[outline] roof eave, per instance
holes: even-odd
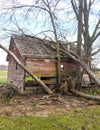
[[[24,54],[22,54],[23,57],[27,57],[40,59],[56,59],[58,57],[54,56],[50,56],[38,55],[39,56],[35,55],[32,55],[28,54],[29,55]]]

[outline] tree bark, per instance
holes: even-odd
[[[2,49],[10,55],[17,63],[21,68],[25,71],[34,79],[42,86],[49,95],[53,94],[53,93],[41,80],[34,74],[29,71],[19,60],[12,52],[2,45],[0,43],[0,48]]]
[[[98,101],[100,102],[100,96],[94,96],[80,92],[76,90],[72,90],[72,88],[70,91],[75,94],[82,97],[93,100]]]
[[[77,40],[77,55],[81,57],[81,53],[82,39],[82,32],[83,28],[82,23],[82,12],[83,4],[83,0],[80,0],[79,3],[79,11],[77,21],[78,19],[78,27]],[[76,77],[76,82],[75,83],[77,87],[76,89],[80,90],[81,84],[81,78],[82,80],[81,75],[82,77],[80,69],[80,65],[78,63],[76,70],[76,75],[75,79]],[[73,8],[74,8],[74,7],[73,6]]]

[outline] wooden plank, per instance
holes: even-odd
[[[56,75],[56,61],[55,60],[45,59],[34,59],[28,58],[26,62],[26,65],[29,70],[35,74],[40,77],[55,77]]]
[[[55,80],[42,80],[42,82],[48,85],[53,85],[57,84],[57,81]],[[29,81],[29,83],[31,83],[33,85],[37,85],[39,84],[35,81]]]

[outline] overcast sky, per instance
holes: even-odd
[[[43,16],[40,14],[39,21],[39,25],[37,27],[35,21],[34,23],[33,25],[32,21],[28,21],[24,18],[23,20],[22,17],[24,10],[23,11],[19,10],[17,12],[17,17],[16,19],[22,28],[22,30],[24,26],[26,30],[25,31],[29,33],[30,29],[31,31],[31,33],[29,34],[33,35],[39,33],[41,31],[45,30],[45,28],[42,24],[41,25],[42,21],[40,21],[40,19],[43,19]],[[10,41],[9,37],[11,36],[11,32],[10,34],[7,30],[4,30],[8,27],[9,31],[10,29],[13,30],[14,28],[14,31],[17,30],[17,27],[15,27],[15,23],[14,22],[10,23],[10,22],[8,23],[7,19],[8,17],[9,19],[10,14],[6,15],[7,18],[5,19],[4,20],[4,15],[2,18],[1,16],[0,23],[0,43],[1,43],[7,47],[9,46],[9,41]],[[66,40],[71,41],[72,41],[76,40],[77,36],[75,32],[76,31],[76,27],[74,26],[78,25],[73,20],[71,21],[67,21],[68,24],[63,24],[62,28],[67,28],[67,33],[65,34],[66,36]],[[5,0],[0,0],[0,14],[4,13],[3,7],[7,7],[12,5],[10,1],[10,0],[9,1]],[[4,51],[0,49],[0,64],[7,64],[6,59],[6,55],[7,55]],[[65,12],[62,16],[62,10],[59,14],[59,16],[60,20],[67,19],[73,19],[74,15],[75,14],[67,15]],[[70,7],[69,2],[64,2],[64,0],[61,1],[63,2],[59,2],[58,8],[59,6],[59,8],[63,8],[67,7],[69,12],[71,9],[71,5]],[[94,16],[96,15],[91,15],[90,20],[90,24],[91,28],[89,29],[93,30],[94,29],[94,25],[95,23],[98,19],[98,18]],[[33,1],[34,0],[17,0],[22,3],[20,4],[24,4],[31,5]],[[98,4],[95,4],[94,12],[96,12],[96,10],[100,9],[100,1],[98,0],[97,0]],[[47,30],[47,25],[49,30],[50,28],[49,29],[50,22],[48,23],[49,22],[45,23],[46,27]],[[32,15],[30,12],[30,16],[27,17],[33,17],[33,13]],[[98,67],[100,67],[100,63],[97,63]],[[72,33],[71,28],[74,28],[74,30]],[[100,57],[100,54],[99,54],[96,56]],[[33,20],[34,22],[35,20],[35,19],[34,17]],[[52,35],[50,32],[49,35]],[[3,23],[5,22],[6,24]],[[72,34],[75,33],[74,35]],[[71,0],[67,0],[69,1]],[[6,39],[7,38],[9,39]]]

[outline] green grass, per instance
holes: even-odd
[[[8,72],[6,71],[0,71],[0,76],[7,76]]]
[[[25,81],[28,82],[29,81],[33,81],[34,80],[30,75],[26,74],[26,76]]]
[[[100,96],[100,89],[95,90],[89,89],[91,90],[87,90],[86,93],[90,95],[97,96],[97,95]]]
[[[100,71],[96,71],[95,73],[98,78],[100,79]]]
[[[14,117],[4,116],[0,116],[0,130],[100,130],[100,107],[95,107],[97,108],[85,108],[85,109],[80,111],[76,109],[73,109],[72,111],[65,114],[59,115],[51,115],[47,117],[29,116],[20,116]]]
[[[6,71],[0,71],[0,83],[6,83],[7,82],[7,78],[8,72]]]

